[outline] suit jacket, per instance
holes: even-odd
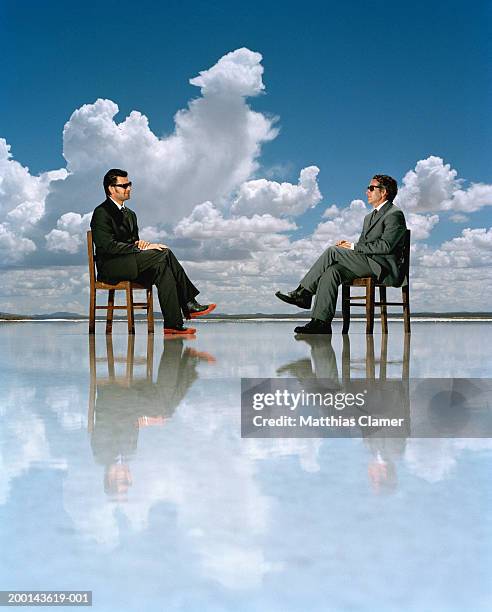
[[[354,246],[355,251],[368,256],[370,266],[379,281],[388,286],[401,286],[404,274],[403,265],[403,249],[406,230],[406,224],[403,212],[391,202],[387,202],[378,213],[375,221],[371,223],[372,211],[364,219],[362,232],[358,242]]]
[[[140,250],[135,244],[139,237],[136,213],[128,208],[126,217],[111,199],[107,198],[105,202],[96,207],[92,216],[91,225],[93,240],[96,247],[96,253],[95,257],[98,275],[98,280],[115,283],[121,280],[135,280],[138,275],[136,255]]]

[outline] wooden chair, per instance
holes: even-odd
[[[127,311],[128,327],[128,334],[135,334],[134,315],[134,309],[144,309],[147,311],[148,333],[153,335],[154,331],[153,298],[152,287],[149,288],[131,281],[121,281],[115,284],[111,284],[96,280],[96,274],[94,258],[94,247],[92,237],[92,233],[89,229],[87,233],[88,256],[90,285],[89,334],[95,334],[96,309],[107,309],[106,326],[106,334],[112,334],[113,314],[115,309],[124,309]],[[97,290],[101,290],[108,291],[108,301],[107,305],[101,306],[96,305],[96,294]],[[126,305],[118,306],[114,304],[115,291],[121,290],[126,292]],[[133,290],[146,290],[146,302],[133,302]]]
[[[95,411],[97,392],[98,387],[110,385],[118,386],[122,388],[130,388],[134,381],[134,366],[145,366],[146,370],[145,379],[141,375],[139,380],[145,380],[150,383],[153,381],[153,367],[154,339],[153,335],[147,335],[147,349],[145,357],[135,357],[135,335],[128,336],[126,357],[114,355],[112,335],[106,336],[106,357],[96,357],[96,343],[95,334],[89,335],[89,353],[90,375],[89,400],[88,413],[88,430],[91,434],[94,430],[95,418]],[[97,363],[103,363],[107,365],[107,377],[102,377],[97,375]],[[125,374],[117,377],[115,365],[119,363],[125,365]]]
[[[402,302],[388,302],[386,295],[386,286],[379,283],[372,277],[357,278],[350,282],[342,285],[342,311],[343,323],[342,334],[348,334],[350,323],[350,306],[364,306],[366,310],[366,334],[373,334],[374,324],[374,314],[375,306],[379,306],[381,310],[381,319],[382,333],[387,335],[388,331],[387,306],[403,306],[404,328],[404,333],[411,334],[410,325],[409,280],[410,248],[410,236],[411,232],[407,228],[404,240],[403,251],[403,261],[402,265],[404,274],[401,287],[402,293]],[[350,296],[350,287],[365,287],[366,291],[364,296]],[[379,288],[379,292],[380,302],[375,302],[375,287]],[[355,302],[352,300],[363,300],[363,302]]]

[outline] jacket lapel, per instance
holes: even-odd
[[[392,202],[388,201],[382,208],[376,216],[374,221],[371,224],[370,219],[370,215],[368,216],[367,227],[365,232],[366,236],[372,228],[381,221],[391,208],[393,206]]]
[[[135,213],[129,209],[127,209],[127,212],[126,219],[128,223],[130,231],[133,234],[135,226],[134,221],[134,217]]]
[[[106,209],[111,216],[113,220],[117,227],[125,227],[130,234],[133,234],[135,226],[134,219],[134,212],[127,208],[127,213],[124,215],[114,202],[108,197],[104,204]]]
[[[123,213],[119,209],[115,203],[109,198],[107,198],[104,204],[107,211],[110,215],[115,223],[119,228],[123,223]]]

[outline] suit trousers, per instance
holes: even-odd
[[[170,249],[160,250],[152,249],[136,253],[138,276],[135,280],[145,286],[156,285],[160,307],[164,318],[166,327],[175,327],[183,324],[182,312],[187,315],[187,303],[198,295],[199,291],[190,280],[180,263]]]
[[[356,278],[374,276],[366,255],[340,247],[329,247],[322,254],[301,281],[300,285],[316,296],[312,313],[312,317],[323,321],[331,321],[335,314],[339,285],[345,282],[349,282]]]

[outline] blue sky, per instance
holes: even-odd
[[[318,166],[321,203],[297,216],[291,239],[309,237],[322,219],[323,211],[332,204],[345,208],[353,199],[364,198],[364,186],[375,171],[385,172],[400,180],[421,161],[435,155],[455,169],[465,188],[472,183],[492,184],[490,102],[491,2],[412,2],[352,2],[347,6],[333,2],[298,3],[150,2],[61,3],[49,0],[45,2],[3,2],[0,8],[3,95],[0,101],[0,135],[11,147],[12,158],[28,168],[32,176],[64,167],[62,129],[75,110],[100,98],[114,101],[120,109],[114,120],[121,123],[133,109],[148,117],[151,131],[159,138],[174,133],[174,115],[200,93],[188,80],[215,65],[222,56],[242,47],[262,54],[264,92],[246,100],[252,109],[270,118],[277,117],[278,136],[262,143],[251,177],[295,184],[303,167]],[[490,210],[485,203],[476,210],[461,210],[466,220],[451,222],[449,208],[441,212],[424,244],[437,249],[444,241],[453,239],[464,229],[490,228]],[[80,214],[87,212],[99,202],[93,201]]]

